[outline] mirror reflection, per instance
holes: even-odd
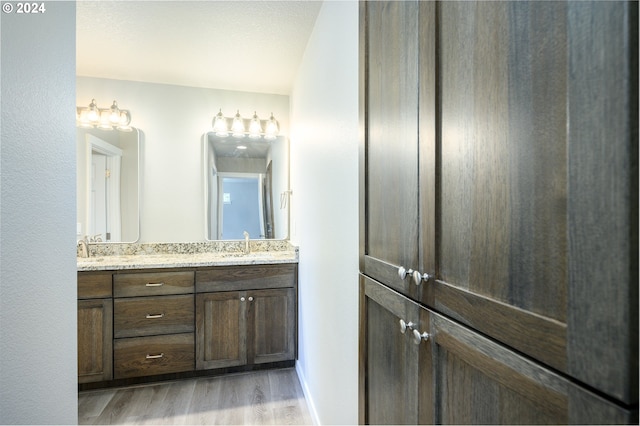
[[[113,130],[109,131],[95,128],[77,128],[77,240],[87,236],[90,242],[136,242],[139,238],[139,196],[140,189],[139,166],[140,151],[139,131],[134,128],[127,132]]]
[[[213,131],[203,134],[203,140],[206,234],[207,240],[235,240],[244,238],[244,232],[248,233],[251,239],[287,239],[289,232],[288,213],[289,209],[288,172],[288,161],[289,149],[286,137],[279,136],[273,140],[226,137],[217,137]]]

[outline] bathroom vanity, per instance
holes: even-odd
[[[297,250],[289,245],[282,250],[254,251],[250,253],[219,251],[207,251],[210,247],[185,249],[174,244],[164,252],[96,255],[78,260],[78,380],[81,390],[100,387],[273,367],[293,366],[297,350]]]

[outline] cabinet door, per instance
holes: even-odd
[[[222,292],[218,293],[201,293],[196,295],[196,370],[244,365],[247,363],[246,318],[246,295],[242,292]]]
[[[362,275],[360,281],[361,308],[360,313],[360,369],[360,395],[366,395],[366,399],[360,402],[360,423],[375,424],[402,424],[433,423],[431,348],[430,344],[422,343],[419,337],[414,336],[414,329],[420,334],[429,329],[429,316],[427,311],[398,293]]]
[[[248,320],[247,324],[248,330],[248,362],[255,364],[289,360],[293,360],[295,356],[296,323],[295,291],[292,287],[287,289],[279,289],[247,291],[248,313]]]
[[[361,34],[360,57],[363,64],[361,75],[361,117],[364,139],[361,155],[361,180],[362,184],[361,220],[363,224],[361,246],[362,272],[414,298],[421,299],[424,286],[420,281],[414,282],[410,274],[402,278],[398,275],[399,268],[433,275],[435,268],[434,258],[435,236],[435,126],[436,122],[435,105],[435,3],[414,1],[376,1],[360,3],[360,22]]]
[[[78,338],[78,383],[84,383],[108,380],[112,380],[113,362],[112,319],[113,305],[111,299],[78,300],[77,316]]]
[[[630,413],[575,384],[558,374],[465,327],[436,314],[431,314],[431,330],[435,368],[435,400],[436,424],[565,424],[569,423],[586,424],[623,424],[632,421]]]
[[[434,308],[562,372],[568,374],[628,404],[637,403],[637,249],[637,225],[637,175],[637,138],[630,129],[637,128],[637,67],[637,32],[633,40],[629,28],[637,27],[637,3],[629,2],[443,2],[438,4],[438,32],[441,135],[437,246],[438,258]]]

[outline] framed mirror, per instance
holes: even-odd
[[[251,239],[287,239],[289,235],[289,152],[288,139],[282,135],[273,140],[228,137],[217,137],[214,132],[207,132],[202,137],[203,151],[205,202],[205,239],[210,240],[235,240],[244,238],[244,232],[248,233]]]
[[[77,240],[88,236],[90,242],[136,242],[140,235],[139,203],[140,187],[140,132],[134,128],[130,132],[101,130],[96,128],[77,128]]]

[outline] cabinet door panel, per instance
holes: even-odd
[[[367,399],[360,415],[364,422],[372,424],[403,424],[432,423],[431,370],[431,356],[429,344],[414,344],[412,329],[428,330],[429,325],[426,310],[420,308],[417,304],[388,288],[368,278],[361,276],[361,289],[364,305],[360,312],[361,329],[363,333],[361,344],[361,366],[364,379],[364,389]],[[400,320],[413,324],[402,334],[400,326]]]
[[[439,5],[441,104],[442,125],[438,273],[439,282],[435,284],[436,308],[562,371],[566,370],[566,315],[568,291],[567,257],[567,100],[567,2],[445,2]],[[519,321],[487,320],[508,317],[518,315]]]
[[[437,277],[434,308],[552,367],[631,405],[638,401],[637,279],[637,242],[637,226],[628,221],[637,214],[637,152],[637,140],[628,129],[637,127],[637,96],[631,100],[629,93],[637,93],[637,79],[627,79],[628,72],[637,75],[637,54],[630,62],[623,46],[637,46],[637,32],[630,31],[629,20],[637,21],[637,2],[443,2],[438,4],[439,75],[441,124],[437,225]]]
[[[437,314],[431,314],[431,330],[433,337],[435,374],[435,408],[438,424],[556,424],[579,423],[625,423],[632,420],[631,413],[569,381],[564,377],[475,332]],[[580,407],[589,407],[590,418],[583,415]]]
[[[78,333],[77,337],[78,341],[78,383],[84,383],[108,380],[112,379],[113,368],[112,363],[113,358],[112,345],[112,317],[113,307],[111,299],[96,299],[92,300],[78,300],[78,315],[77,322]]]
[[[196,369],[208,369],[243,365],[247,363],[246,320],[246,302],[241,301],[241,297],[245,297],[244,293],[236,292],[224,292],[220,293],[204,293],[196,295]]]
[[[404,265],[408,268],[415,268],[418,261],[418,128],[418,1],[400,2],[372,2],[365,4],[366,12],[368,44],[366,64],[368,95],[366,101],[367,117],[366,149],[367,155],[365,176],[366,186],[366,226],[367,240],[365,254],[393,265]]]
[[[443,281],[486,297],[562,322],[566,321],[567,279],[567,244],[566,239],[567,205],[566,77],[567,71],[566,2],[445,2],[440,5],[441,24],[442,136],[441,225],[439,274]]]
[[[249,360],[256,364],[270,362],[290,360],[294,359],[295,353],[295,289],[275,289],[273,290],[250,291],[246,294],[254,299],[249,303],[248,324],[250,332],[248,337],[249,347]]]

